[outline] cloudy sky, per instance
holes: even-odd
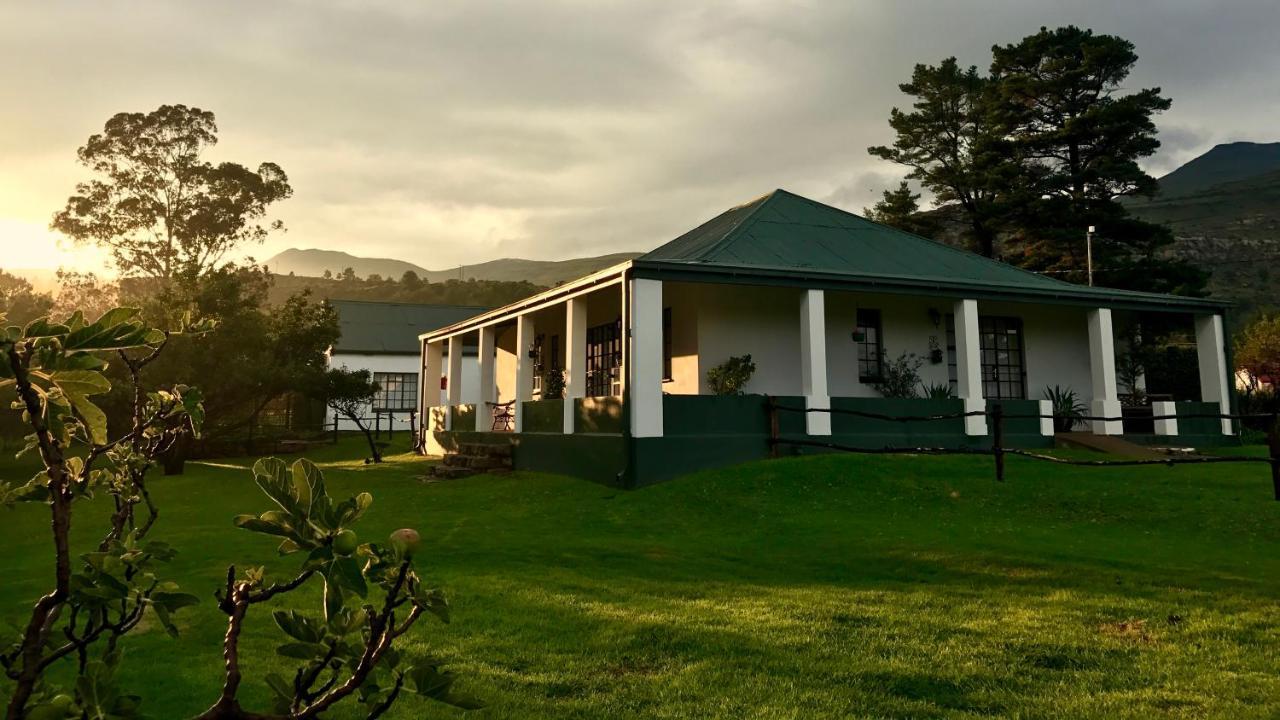
[[[0,267],[98,266],[98,255],[61,246],[46,224],[84,174],[74,151],[116,111],[148,111],[164,103],[186,103],[216,112],[222,138],[213,157],[253,165],[269,159],[286,169],[296,192],[276,213],[289,230],[253,252],[260,260],[286,247],[318,247],[412,261],[433,270],[507,256],[553,259],[654,247],[721,210],[779,186],[859,212],[902,174],[896,167],[868,157],[865,147],[891,140],[885,119],[913,65],[952,56],[985,68],[991,44],[1013,42],[1044,25],[1077,24],[1132,39],[1141,57],[1131,87],[1161,86],[1175,104],[1159,121],[1164,148],[1147,166],[1157,176],[1221,141],[1280,141],[1280,5],[1274,1],[1064,0],[673,2],[531,1],[513,3],[367,0],[240,2],[0,1]]]

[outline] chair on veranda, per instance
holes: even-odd
[[[506,403],[496,403],[488,402],[485,404],[492,408],[492,431],[512,431],[514,428],[514,409],[515,401],[513,400]]]

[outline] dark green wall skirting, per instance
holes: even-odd
[[[558,399],[546,399],[548,400],[529,401],[521,404],[522,422],[521,428],[523,432],[547,433],[563,433],[563,416],[564,400]]]
[[[619,397],[575,398],[575,433],[610,434],[622,433],[623,429],[623,400]]]
[[[473,405],[458,405],[450,407],[451,417],[451,427],[453,431],[462,432],[475,431],[477,418],[476,415],[476,407]]]

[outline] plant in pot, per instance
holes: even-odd
[[[714,395],[741,395],[745,386],[754,374],[756,367],[752,361],[751,354],[741,356],[730,357],[727,361],[708,370],[706,378],[709,388]]]
[[[1076,426],[1082,423],[1085,407],[1073,389],[1056,385],[1046,388],[1043,392],[1044,398],[1050,401],[1053,408],[1053,419],[1055,432],[1069,432]]]

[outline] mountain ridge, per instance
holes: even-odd
[[[642,254],[625,252],[555,261],[534,260],[519,258],[504,258],[442,270],[431,270],[407,261],[388,258],[365,258],[341,251],[317,249],[288,248],[263,262],[275,274],[320,277],[327,270],[336,276],[349,267],[362,279],[376,274],[388,279],[398,280],[406,271],[412,271],[427,282],[441,282],[453,279],[466,279],[505,281],[527,281],[536,285],[551,286],[636,257]]]

